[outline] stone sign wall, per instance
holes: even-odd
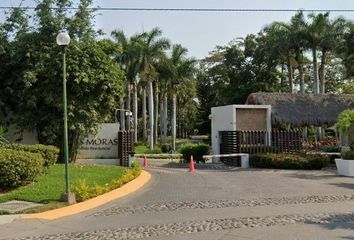
[[[95,159],[97,158],[114,159],[118,158],[118,138],[119,124],[115,123],[108,123],[104,124],[100,124],[98,132],[96,136],[90,136],[82,141],[79,149],[77,159]]]

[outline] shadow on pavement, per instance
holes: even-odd
[[[354,182],[353,184],[349,183],[332,183],[330,184],[338,187],[340,187],[354,190]]]
[[[296,172],[288,174],[285,176],[289,177],[301,179],[318,180],[323,180],[336,179],[341,178],[341,176],[326,170],[327,171],[315,170],[317,171],[311,170],[300,170],[302,172],[298,172],[299,170],[293,170]],[[307,172],[304,172],[305,171]]]

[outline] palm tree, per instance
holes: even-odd
[[[278,59],[278,60],[282,66],[282,71],[285,65],[287,66],[288,82],[288,91],[293,93],[293,62],[294,56],[293,58],[294,52],[290,41],[291,35],[291,30],[288,24],[280,22],[274,22],[269,26],[264,29],[268,43],[272,50],[273,57]]]
[[[173,46],[170,60],[171,66],[171,80],[172,87],[171,85],[172,95],[172,114],[171,118],[172,138],[172,148],[175,152],[176,146],[176,119],[177,97],[177,90],[179,82],[192,77],[195,70],[195,60],[186,58],[186,53],[187,55],[188,50],[180,45],[181,44],[177,44]]]
[[[330,21],[329,16],[325,16],[324,21],[325,34],[323,36],[322,40],[319,45],[319,49],[321,52],[321,63],[319,69],[320,91],[320,93],[325,93],[325,66],[327,63],[328,54],[336,50],[344,33],[346,22],[343,18],[337,18],[336,20]]]
[[[123,31],[119,30],[120,31],[113,31],[112,36],[115,40],[122,50],[122,54],[120,54],[117,60],[123,67],[127,80],[126,94],[127,96],[125,109],[130,112],[131,108],[131,90],[133,90],[134,98],[133,104],[134,110],[134,123],[137,118],[137,105],[136,107],[137,102],[135,97],[137,97],[136,92],[136,77],[140,70],[139,55],[140,54],[139,49],[138,41],[141,35],[135,35],[128,39],[125,35]],[[128,113],[125,121],[126,125],[126,129],[130,131],[130,117]],[[138,124],[134,124],[135,137],[137,132],[136,125]]]
[[[312,53],[312,55],[313,61],[312,59],[313,67],[314,89],[314,94],[318,94],[320,93],[320,89],[318,73],[317,51],[320,45],[324,35],[327,34],[323,31],[326,31],[326,23],[329,13],[324,13],[326,14],[320,14],[316,15],[314,14],[310,14],[309,17],[311,20],[311,22],[306,24],[306,31],[305,38],[307,42],[307,46],[311,49]]]
[[[143,67],[144,71],[144,76],[148,83],[149,115],[150,139],[150,150],[154,149],[154,111],[153,90],[153,79],[155,72],[155,65],[160,57],[162,57],[164,53],[164,50],[168,49],[170,45],[169,40],[165,39],[166,38],[161,38],[162,32],[159,28],[155,28],[150,31],[142,34],[142,40],[140,41],[141,45],[141,63]]]
[[[171,82],[172,70],[172,64],[170,60],[167,56],[165,56],[161,58],[156,66],[156,69],[158,73],[160,88],[160,116],[161,120],[160,131],[160,140],[161,144],[167,144],[167,119],[168,111],[167,113],[168,107],[168,100],[167,96],[169,91],[168,90],[169,83]]]
[[[300,11],[291,18],[290,22],[289,27],[288,26],[290,37],[289,35],[290,40],[290,44],[295,54],[295,61],[296,61],[299,74],[300,82],[300,91],[301,93],[305,93],[304,69],[304,58],[303,53],[306,49],[305,45],[306,45],[304,38],[306,31],[306,24],[303,13],[304,12]]]
[[[113,37],[121,48],[122,49],[122,53],[118,59],[118,60],[122,65],[124,69],[127,79],[127,93],[126,105],[125,109],[130,112],[131,108],[131,94],[133,94],[133,105],[134,135],[134,139],[136,143],[137,139],[137,121],[138,117],[137,110],[138,112],[137,99],[137,86],[139,79],[138,74],[141,70],[140,55],[141,54],[140,49],[141,34],[137,34],[132,36],[128,39],[125,35],[123,31],[113,31],[112,34]],[[128,113],[125,120],[127,130],[130,130],[130,117]],[[124,105],[120,107],[124,109]]]

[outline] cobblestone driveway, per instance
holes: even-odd
[[[354,239],[354,178],[338,177],[335,172],[327,171],[304,171],[248,170],[218,166],[197,168],[197,173],[191,174],[184,168],[168,165],[162,167],[156,164],[148,170],[153,174],[152,181],[143,189],[124,198],[110,203],[96,209],[73,216],[52,221],[22,220],[5,225],[0,225],[0,239],[161,239],[320,239]]]

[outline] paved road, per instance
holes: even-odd
[[[152,180],[142,189],[124,198],[114,201],[95,209],[73,216],[52,221],[34,220],[18,220],[10,224],[0,225],[0,239],[162,239],[220,239],[224,240],[231,239],[354,239],[354,178],[338,177],[335,172],[327,171],[292,171],[227,168],[221,166],[200,168],[193,174],[189,173],[187,169],[169,165],[163,167],[152,164],[148,171],[152,174]]]

